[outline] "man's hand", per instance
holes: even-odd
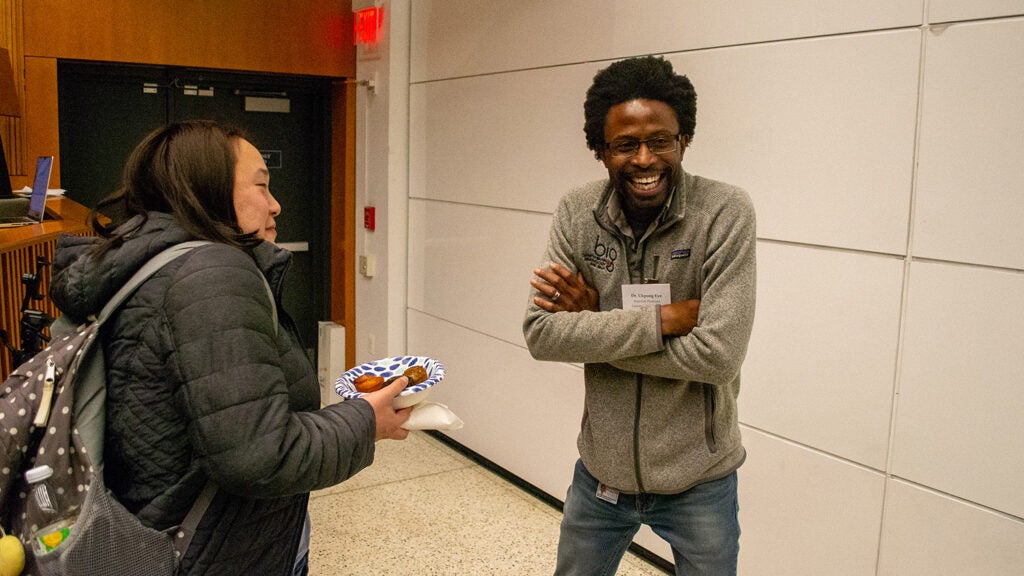
[[[534,297],[534,303],[539,307],[550,312],[566,311],[577,312],[584,310],[599,311],[599,293],[587,284],[580,273],[573,274],[570,270],[556,263],[549,263],[549,269],[535,269],[534,273],[536,277],[530,280],[531,284],[541,295]],[[661,310],[662,336],[683,336],[689,334],[697,324],[700,302],[699,298],[662,305]]]
[[[567,311],[576,312],[585,310],[594,311],[599,311],[599,295],[597,291],[586,283],[581,273],[574,274],[568,269],[556,263],[549,263],[549,269],[537,269],[533,271],[536,277],[530,280],[531,285],[542,295],[534,298],[534,303],[539,307],[549,312]]]
[[[700,301],[698,298],[692,300],[680,301],[661,306],[661,314],[662,336],[683,336],[689,334],[692,330],[697,325]]]

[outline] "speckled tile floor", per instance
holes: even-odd
[[[312,494],[309,508],[312,522],[310,569],[311,576],[488,576],[551,576],[555,564],[560,512],[423,432],[414,432],[405,440],[379,442],[374,464],[340,485]],[[628,553],[619,568],[618,576],[663,576],[665,572]]]

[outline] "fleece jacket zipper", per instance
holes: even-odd
[[[643,493],[644,488],[641,469],[640,454],[640,435],[641,413],[643,394],[643,375],[638,373],[636,376],[636,396],[634,430],[634,460],[635,474],[638,492]],[[645,283],[649,280],[645,278],[646,250],[646,243],[640,243],[637,247],[640,251],[640,279],[641,283]]]
[[[637,374],[636,378],[637,380],[634,428],[634,457],[635,475],[637,484],[638,492],[643,493],[644,489],[641,470],[640,455],[640,431],[642,396],[643,374]]]

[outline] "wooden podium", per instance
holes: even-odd
[[[19,327],[22,314],[21,308],[26,286],[21,282],[23,274],[35,273],[37,258],[42,257],[48,262],[52,262],[57,238],[62,234],[93,235],[93,231],[86,222],[90,209],[64,197],[49,197],[46,202],[46,218],[42,223],[29,226],[0,229],[0,328],[6,331],[12,344],[17,347],[21,346]],[[39,292],[44,295],[43,300],[32,301],[30,307],[55,317],[59,312],[48,296],[50,270],[48,266],[42,275]],[[10,351],[0,348],[0,380],[4,380],[14,367]]]

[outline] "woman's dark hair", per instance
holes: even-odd
[[[117,191],[99,202],[88,218],[94,230],[109,241],[99,244],[97,257],[116,246],[148,220],[149,212],[168,212],[192,237],[246,248],[259,243],[253,234],[243,234],[238,227],[233,200],[237,141],[246,137],[241,129],[206,120],[193,120],[169,124],[150,133],[137,145],[128,158],[124,169],[122,185]],[[115,219],[105,225],[100,214],[108,207]],[[137,216],[128,227],[120,225]]]
[[[618,61],[597,72],[587,93],[584,105],[585,124],[584,129],[588,148],[592,150],[598,158],[605,147],[604,133],[606,119],[610,108],[619,104],[637,99],[646,99],[664,102],[673,109],[680,127],[680,133],[692,140],[696,118],[696,92],[686,75],[676,75],[670,62],[661,57],[645,56]]]

